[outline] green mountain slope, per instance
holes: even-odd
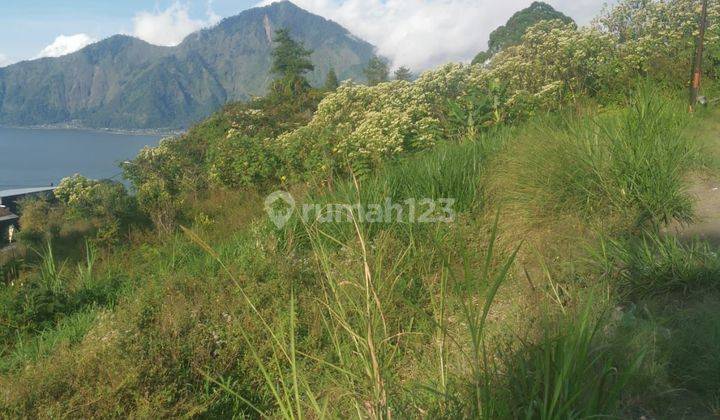
[[[93,128],[105,127],[125,129],[146,128],[182,128],[202,119],[226,102],[264,94],[269,79],[267,75],[270,66],[271,38],[276,29],[288,28],[292,35],[314,51],[312,58],[317,69],[308,76],[313,84],[320,86],[330,68],[335,68],[340,78],[363,79],[362,69],[374,52],[374,46],[355,37],[340,25],[312,14],[287,1],[252,9],[225,20],[216,26],[193,34],[176,47],[158,47],[128,36],[114,36],[66,56],[24,62],[0,69],[0,124],[21,126],[70,123]]]
[[[573,19],[556,10],[551,6],[543,2],[535,1],[531,6],[516,13],[510,18],[506,24],[493,31],[490,36],[487,51],[480,52],[473,61],[473,64],[482,63],[496,54],[505,48],[519,44],[527,29],[542,21],[549,20],[560,20],[566,23],[572,23]]]

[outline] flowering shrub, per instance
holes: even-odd
[[[622,0],[615,6],[606,10],[594,23],[595,27],[612,37],[624,62],[638,74],[647,75],[669,83],[686,83],[695,51],[696,40],[699,33],[699,20],[702,2],[698,0],[665,0],[661,1],[643,0]],[[706,57],[716,65],[720,62],[720,2],[709,0],[708,17],[708,25],[706,33]],[[715,66],[708,66],[708,71],[713,71]]]
[[[638,79],[649,76],[665,84],[686,85],[698,26],[700,0],[620,0],[618,5],[605,11],[588,29],[560,21],[543,21],[528,29],[519,45],[507,48],[487,63],[475,65],[449,64],[421,75],[415,82],[397,81],[368,86],[346,83],[329,94],[314,90],[290,96],[276,92],[248,103],[231,105],[187,134],[151,149],[145,149],[131,165],[126,166],[126,176],[136,184],[139,202],[146,209],[168,217],[178,210],[177,203],[184,192],[193,192],[211,185],[227,187],[257,186],[292,179],[318,178],[329,182],[338,173],[367,174],[383,162],[406,153],[429,149],[439,142],[476,136],[480,130],[501,123],[525,118],[536,113],[554,109],[587,96],[606,102],[626,94]],[[720,64],[720,2],[710,1],[707,58],[713,64]],[[712,75],[716,66],[706,67]]]
[[[293,157],[286,159],[288,171],[293,172],[301,168],[303,172],[321,171],[325,168],[334,168],[343,171],[349,168],[359,175],[366,172],[382,161],[405,152],[428,149],[449,136],[448,117],[448,103],[477,91],[487,85],[481,78],[483,71],[480,67],[450,64],[436,71],[426,72],[416,82],[396,81],[377,85],[372,87],[347,83],[325,98],[320,104],[314,117],[307,126],[280,136],[278,140],[281,149],[290,151],[296,156],[300,147],[313,147],[314,153],[302,155],[311,161],[303,164]]]
[[[97,242],[114,242],[132,225],[138,224],[142,219],[138,212],[135,199],[128,194],[123,184],[117,182],[92,180],[79,175],[75,175],[62,180],[54,192],[56,200],[47,200],[43,198],[26,200],[22,205],[22,214],[21,223],[23,230],[21,237],[26,242],[35,245],[52,238],[70,238],[93,234]]]
[[[242,135],[237,129],[231,129],[224,140],[218,142],[211,147],[207,156],[209,176],[211,182],[229,187],[236,187],[258,185],[276,178],[278,167],[278,160],[267,139],[259,139]]]
[[[75,175],[62,180],[54,192],[57,199],[66,206],[75,217],[86,218],[98,217],[103,218],[117,218],[133,211],[134,204],[128,194],[123,184],[117,182],[92,180],[79,175]]]
[[[606,90],[611,89],[613,78],[623,71],[620,61],[616,54],[611,36],[594,29],[579,29],[574,25],[557,21],[543,21],[532,27],[527,31],[520,46],[511,47],[497,55],[490,64],[488,77],[499,80],[506,85],[510,95],[506,106],[518,114],[532,113],[536,109],[552,109],[563,103],[585,95],[597,95]]]

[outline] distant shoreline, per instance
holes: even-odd
[[[22,126],[0,125],[0,128],[4,128],[30,130],[65,130],[70,131],[75,130],[80,131],[97,132],[121,135],[136,136],[149,136],[172,137],[180,135],[186,132],[185,130],[169,129],[126,129],[104,128],[94,128],[66,123],[64,124],[52,124],[32,126]]]

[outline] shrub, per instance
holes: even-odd
[[[505,157],[498,162],[493,182],[496,198],[509,201],[518,211],[533,213],[546,219],[567,215],[574,215],[586,220],[610,217],[606,222],[623,224],[627,227],[658,226],[675,219],[688,220],[692,213],[691,201],[684,191],[684,175],[700,161],[693,142],[683,132],[688,118],[681,103],[670,99],[648,87],[644,87],[633,96],[627,108],[604,113],[596,117],[585,117],[568,121],[546,118],[537,120],[529,134],[509,144]]]
[[[604,240],[601,247],[594,252],[594,262],[604,275],[609,277],[620,293],[635,298],[643,298],[677,292],[684,293],[706,290],[720,290],[720,257],[708,243],[699,242],[681,243],[677,238],[670,236],[663,236],[656,233],[647,233],[643,237],[620,240]]]

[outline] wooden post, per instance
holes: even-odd
[[[699,26],[699,35],[696,50],[696,54],[693,67],[690,91],[690,111],[692,112],[697,104],[702,77],[702,69],[704,50],[704,42],[707,23],[707,14],[708,0],[703,0],[701,15]]]

